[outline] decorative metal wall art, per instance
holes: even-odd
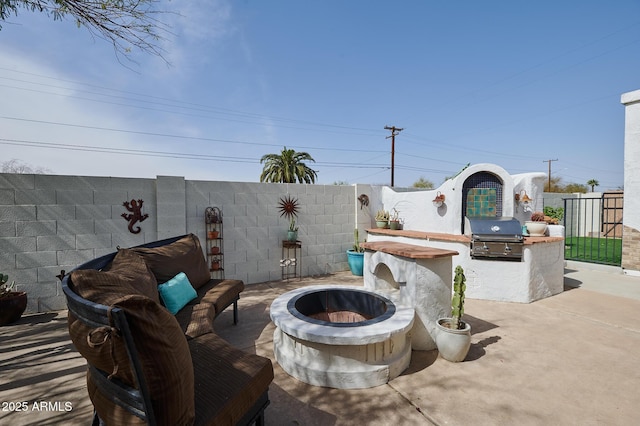
[[[130,202],[128,201],[123,202],[123,206],[130,212],[129,214],[125,213],[121,214],[124,219],[129,222],[128,227],[129,231],[134,234],[137,234],[141,232],[140,226],[133,227],[138,222],[142,222],[150,216],[147,214],[142,214],[143,200],[139,199],[138,200],[132,199]]]

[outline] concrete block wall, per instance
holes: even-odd
[[[355,222],[354,186],[244,183],[238,182],[189,181],[181,177],[160,176],[155,179],[12,174],[0,174],[0,272],[10,275],[20,289],[29,292],[28,312],[41,312],[65,309],[66,305],[57,275],[91,259],[115,251],[117,247],[129,247],[171,236],[192,232],[205,242],[204,210],[209,206],[217,206],[223,210],[225,270],[226,277],[241,279],[247,284],[280,279],[281,240],[286,236],[288,221],[279,215],[278,200],[288,194],[299,200],[300,212],[298,216],[299,239],[302,243],[301,257],[303,277],[348,269],[345,251],[352,245]],[[143,199],[143,213],[150,214],[147,220],[135,224],[142,229],[137,235],[128,231],[128,223],[121,215],[128,212],[122,202]]]
[[[19,290],[29,293],[28,312],[40,312],[64,309],[66,307],[57,275],[63,270],[69,271],[79,264],[112,251],[118,246],[126,247],[154,240],[157,235],[154,210],[156,194],[155,180],[138,179],[14,174],[0,174],[0,271],[10,276],[10,280],[15,280]],[[145,230],[153,230],[135,235],[128,231],[126,222],[120,215],[125,212],[122,203],[133,198],[145,200],[145,209],[151,216],[144,224]]]
[[[280,215],[279,200],[287,196],[298,200],[299,211],[296,223],[299,228],[298,237],[302,244],[300,256],[302,276],[309,276],[347,270],[346,251],[351,245],[355,223],[354,204],[354,187],[333,185],[267,184],[232,182],[191,181],[186,184],[187,230],[196,234],[203,242],[205,238],[204,211],[208,206],[220,207],[223,215],[223,245],[225,276],[242,280],[247,284],[281,279],[282,240],[286,238],[286,232],[289,226],[288,220]]]

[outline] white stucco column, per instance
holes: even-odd
[[[626,93],[621,96],[621,102],[625,107],[624,165],[624,190],[626,195],[624,199],[623,238],[622,267],[629,273],[640,274],[640,197],[634,196],[640,192],[640,90]]]

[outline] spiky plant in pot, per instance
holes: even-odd
[[[9,275],[0,273],[0,298],[5,297],[7,297],[11,295],[15,292],[14,288],[15,284],[15,281],[8,285],[7,284],[9,277]]]
[[[12,281],[11,284],[7,284],[9,278],[8,274],[0,273],[0,326],[12,323],[18,320],[26,309],[27,301],[27,293],[23,291],[17,291],[15,287],[15,281]]]
[[[466,280],[462,266],[456,266],[453,287],[453,296],[451,300],[451,317],[438,319],[436,326],[436,333],[435,338],[437,347],[441,357],[452,362],[460,362],[464,360],[467,355],[471,345],[471,325],[463,321],[466,284]]]

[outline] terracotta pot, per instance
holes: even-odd
[[[27,305],[27,292],[11,292],[10,295],[0,298],[0,326],[13,323],[19,319],[25,310]]]
[[[214,239],[218,238],[219,234],[219,232],[217,231],[208,231],[207,236],[208,239]]]
[[[220,253],[220,248],[216,246],[212,247],[211,248],[211,254],[216,254]]]
[[[215,271],[220,269],[220,265],[219,261],[213,261],[211,264],[211,269]]]

